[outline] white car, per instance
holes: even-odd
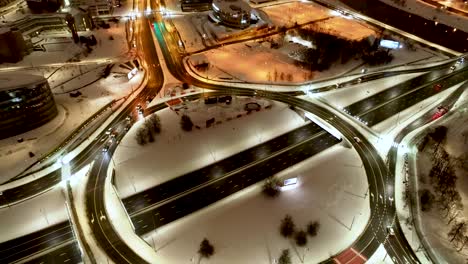
[[[395,234],[393,229],[392,226],[387,226],[387,232],[390,236],[394,236]]]
[[[357,137],[353,137],[354,141],[357,143],[361,143],[361,140]]]

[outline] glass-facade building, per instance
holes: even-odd
[[[44,77],[33,75],[17,75],[19,74],[5,75],[0,75],[0,139],[17,135],[38,127],[46,123],[55,117],[58,113],[54,99],[47,81]]]
[[[248,3],[247,3],[242,0],[213,0],[212,5],[212,9],[211,18],[216,21],[226,25],[230,27],[239,28],[245,28],[250,26],[251,8]]]

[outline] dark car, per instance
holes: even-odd
[[[218,98],[216,97],[208,97],[204,99],[205,104],[216,104],[218,102]]]
[[[218,102],[223,103],[230,104],[232,100],[232,96],[226,95],[228,96],[221,96],[218,98]]]

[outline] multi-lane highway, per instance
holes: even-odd
[[[429,20],[417,15],[407,13],[397,8],[391,6],[381,1],[369,0],[340,0],[340,1],[363,14],[407,32],[415,35],[429,41],[462,53],[468,52],[468,33],[461,30],[456,30],[452,27],[444,25],[435,19],[433,20]],[[324,4],[324,1],[317,1],[323,4]]]
[[[10,263],[27,260],[28,257],[39,252],[44,252],[42,256],[33,260],[28,261],[28,263],[39,263],[44,260],[49,259],[56,259],[56,261],[69,259],[74,263],[81,261],[79,249],[75,240],[70,222],[66,221],[49,227],[45,229],[8,241],[0,243],[0,263]],[[49,252],[45,252],[50,249],[51,248],[56,248],[56,250]],[[56,243],[58,239],[61,243]],[[43,262],[47,264],[51,262]]]
[[[388,240],[386,226],[393,223],[395,219],[394,205],[388,201],[392,196],[393,177],[386,169],[385,165],[371,144],[354,129],[327,110],[309,102],[287,95],[261,91],[257,94],[303,108],[323,118],[342,132],[346,138],[361,137],[363,142],[358,143],[351,141],[363,160],[373,197],[383,196],[371,201],[371,222],[366,230],[352,247],[366,256],[370,256],[380,244],[384,242],[389,254],[403,264],[405,260],[412,262],[415,257],[402,235]],[[168,219],[160,219],[147,227],[139,226],[138,233],[146,233],[154,228],[216,201],[257,181],[279,170],[274,165],[282,161],[286,167],[336,143],[337,140],[322,132],[323,137],[329,137],[316,144],[314,140],[305,142],[270,159],[263,160],[257,164],[236,173],[190,193],[155,209],[144,211],[147,216],[148,212],[168,215]],[[112,145],[108,152],[103,154],[101,150],[107,139],[103,142],[99,139],[107,137],[103,134],[71,163],[73,171],[97,157],[95,164],[91,171],[87,196],[88,214],[94,232],[100,244],[117,263],[139,263],[144,261],[123,243],[105,218],[106,214],[103,196],[103,187],[110,158],[117,144]],[[466,78],[466,70],[457,70],[454,76],[435,73],[427,74],[420,80],[419,91],[425,91],[415,96],[409,93],[408,87],[415,88],[415,83],[405,84],[392,92],[382,93],[371,101],[363,101],[354,107],[347,109],[357,114],[364,112],[367,116],[369,108],[385,109],[384,113],[388,116],[401,110],[400,104],[405,108],[437,92],[429,92],[434,81],[442,82],[444,89],[462,78]],[[144,20],[140,20],[137,32],[142,37],[139,44],[145,51],[143,55],[150,74],[148,85],[137,99],[128,106],[108,127],[114,127],[120,123],[130,114],[137,104],[144,104],[147,96],[154,96],[162,82],[163,78],[152,42],[150,27]],[[171,71],[179,79],[199,86],[215,90],[224,90],[231,94],[254,96],[256,91],[239,89],[220,85],[207,84],[191,77],[182,66],[176,47],[171,41],[166,42],[165,33],[156,35],[161,45],[162,50]],[[202,197],[208,193],[214,193],[213,198],[202,198],[200,202],[193,202],[188,197]],[[370,125],[382,121],[376,115],[366,117]],[[390,111],[384,107],[383,101],[395,102]],[[72,252],[57,256],[76,256],[76,250]],[[156,34],[162,29],[157,25]],[[249,177],[255,173],[261,176]],[[258,164],[263,164],[260,172]],[[150,114],[154,109],[144,113]],[[437,80],[438,76],[445,79]],[[448,69],[440,68],[442,72]],[[35,239],[37,235],[28,239]]]

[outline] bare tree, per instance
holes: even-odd
[[[147,119],[144,123],[144,127],[143,127],[145,135],[145,137],[148,141],[149,142],[154,142],[154,138],[152,130],[152,126],[148,120]]]
[[[290,215],[286,215],[284,219],[282,221],[280,227],[280,232],[283,237],[287,238],[292,237],[295,231],[295,225]]]
[[[467,228],[466,221],[464,220],[455,223],[452,227],[448,233],[448,237],[450,238],[450,242],[456,241],[460,241],[465,235]]]
[[[435,199],[433,194],[427,189],[423,189],[419,191],[420,195],[421,210],[425,212],[427,212],[431,210],[433,206],[434,199]]]
[[[297,232],[296,232],[294,237],[296,244],[297,245],[301,247],[305,246],[307,243],[308,242],[307,237],[307,233],[305,231],[301,230]]]
[[[200,244],[200,246],[198,252],[199,253],[201,258],[208,258],[212,256],[215,252],[214,246],[212,245],[208,239],[204,238]]]
[[[278,264],[292,264],[292,262],[290,254],[289,249],[284,249],[282,252],[282,253],[279,259],[278,260]]]
[[[182,115],[180,124],[181,124],[182,129],[185,131],[191,131],[193,127],[193,123],[190,117],[186,115]]]
[[[266,195],[268,197],[273,197],[271,198],[277,197],[280,193],[280,186],[279,188],[280,183],[278,179],[274,177],[268,177],[265,181],[262,187],[262,193]]]
[[[146,133],[144,128],[142,127],[140,127],[136,132],[135,137],[137,144],[141,145],[145,145],[146,143]]]
[[[310,222],[307,226],[307,233],[311,236],[313,237],[316,236],[320,227],[320,223],[317,221],[312,221],[314,222]]]
[[[147,120],[148,124],[152,131],[156,133],[160,133],[161,131],[161,122],[159,116],[156,114],[152,114]]]
[[[444,218],[448,216],[452,208],[459,210],[463,207],[461,197],[458,191],[454,188],[450,188],[445,190],[440,197],[439,202],[442,211],[446,213],[444,217]]]
[[[456,251],[460,252],[462,249],[463,251],[463,249],[468,241],[468,236],[464,235],[462,239],[461,237],[461,243],[462,243],[461,247]]]

